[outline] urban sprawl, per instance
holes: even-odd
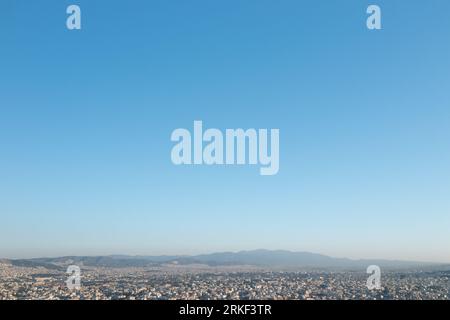
[[[236,300],[257,299],[283,300],[288,299],[311,300],[336,299],[340,300],[355,299],[379,299],[402,300],[433,299],[448,300],[450,296],[450,271],[399,271],[383,272],[381,279],[381,289],[369,290],[366,285],[368,275],[364,272],[296,271],[274,271],[252,268],[179,268],[175,267],[141,268],[115,268],[81,267],[80,285],[78,289],[70,289],[66,282],[69,274],[62,270],[50,270],[43,267],[24,267],[0,263],[0,300],[38,300],[42,299],[49,300],[149,300],[198,299],[205,300],[228,299]]]

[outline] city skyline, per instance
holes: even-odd
[[[0,300],[178,300],[247,300],[252,299],[275,300],[448,300],[450,296],[450,271],[406,271],[386,272],[382,274],[380,287],[375,289],[367,288],[367,272],[285,271],[270,271],[261,269],[243,268],[232,269],[224,268],[201,269],[197,267],[189,270],[176,268],[115,268],[111,269],[99,268],[83,268],[78,289],[71,289],[66,285],[68,275],[65,271],[47,270],[40,268],[20,267],[0,263]]]

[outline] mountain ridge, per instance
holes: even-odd
[[[67,266],[72,264],[93,267],[121,268],[128,267],[157,267],[173,265],[187,266],[197,264],[213,267],[246,265],[267,268],[332,268],[358,269],[372,265],[377,265],[381,267],[398,268],[406,268],[430,266],[447,265],[444,263],[438,263],[380,259],[360,259],[338,258],[316,253],[301,251],[276,250],[259,249],[255,250],[246,250],[234,252],[228,251],[205,254],[193,255],[157,255],[153,256],[137,255],[75,256],[66,256],[50,258],[10,259],[0,259],[15,266],[32,267],[44,267],[50,269],[62,269]]]

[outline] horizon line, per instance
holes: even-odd
[[[322,256],[335,259],[344,259],[352,261],[372,261],[379,260],[377,261],[396,262],[415,263],[439,265],[450,265],[450,262],[436,261],[428,261],[405,259],[374,258],[358,258],[340,257],[309,251],[299,251],[284,249],[268,249],[261,248],[257,249],[230,250],[216,251],[211,251],[206,253],[190,254],[126,254],[122,253],[104,254],[96,254],[86,255],[80,254],[58,255],[52,255],[36,256],[28,258],[16,258],[0,257],[0,260],[22,260],[45,259],[50,259],[70,257],[116,257],[118,256],[131,257],[192,257],[206,255],[229,253],[255,252],[257,251],[276,252],[299,253],[304,253]]]

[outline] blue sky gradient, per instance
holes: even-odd
[[[340,257],[405,259],[450,262],[450,1],[372,1],[226,0],[43,1],[3,0],[0,6],[0,258],[108,254],[187,254],[260,248],[311,251]],[[192,129],[193,120],[202,120],[205,128],[280,128],[280,172],[274,176],[259,176],[259,166],[174,166],[170,160],[171,132],[178,127]],[[378,4],[382,10],[382,31],[369,31],[366,27],[367,5]],[[66,30],[67,5],[78,4],[82,11],[82,31]]]

